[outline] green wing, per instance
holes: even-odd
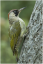
[[[14,22],[10,28],[9,32],[10,40],[10,45],[12,50],[13,50],[17,43],[18,37],[20,36],[21,30],[20,24],[19,21],[15,21],[17,22]]]

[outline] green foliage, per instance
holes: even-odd
[[[1,63],[16,63],[16,59],[14,54],[14,57],[13,54],[10,48],[10,44],[9,41],[10,43],[9,38],[9,32],[8,34],[9,30],[9,27],[8,14],[10,10],[15,9],[19,9],[23,7],[27,7],[20,13],[20,17],[25,21],[27,27],[32,11],[35,3],[35,1],[1,1]]]

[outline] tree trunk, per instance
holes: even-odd
[[[42,2],[43,1],[39,0],[40,1],[36,0],[36,2],[32,13],[30,19],[28,26],[28,34],[23,44],[20,55],[18,63],[34,63],[32,64],[37,63],[42,63]]]

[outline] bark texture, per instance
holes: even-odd
[[[19,59],[18,64],[21,63],[33,63],[31,64],[38,63],[42,63],[42,2],[43,1],[39,0],[40,1],[36,0],[36,2],[32,13],[30,19],[28,26],[28,34],[23,44],[20,55]]]

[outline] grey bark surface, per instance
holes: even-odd
[[[23,44],[20,55],[19,59],[18,64],[21,63],[34,63],[32,64],[37,63],[42,63],[42,2],[43,1],[39,0],[40,1],[36,0],[36,2],[32,13],[30,19],[28,26],[28,34]]]

